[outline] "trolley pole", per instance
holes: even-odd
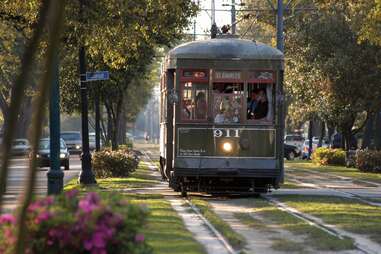
[[[232,0],[231,11],[231,23],[232,29],[231,31],[232,35],[235,35],[236,31],[236,15],[235,0]]]
[[[283,17],[284,15],[284,11],[283,0],[277,0],[277,17],[276,21],[277,39],[277,49],[284,53],[284,37],[283,33],[284,27],[284,21]]]
[[[211,3],[211,24],[212,22],[211,29],[211,39],[216,38],[218,30],[215,20],[215,0],[212,0]]]

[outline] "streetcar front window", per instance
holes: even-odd
[[[214,123],[218,124],[235,123],[241,123],[242,107],[243,103],[244,87],[242,83],[213,83],[213,115]]]
[[[273,96],[274,98],[273,89],[273,84],[248,83],[247,106],[247,120],[251,120],[272,121],[273,119]]]
[[[187,82],[183,84],[181,108],[181,120],[200,120],[204,121],[207,120],[208,110],[208,84],[200,84],[191,82]]]

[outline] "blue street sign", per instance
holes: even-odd
[[[109,72],[107,71],[98,71],[94,72],[86,72],[86,81],[91,81],[108,80],[109,78]]]

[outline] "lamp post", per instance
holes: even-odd
[[[88,101],[87,94],[86,71],[86,53],[83,41],[79,49],[79,58],[80,80],[81,106],[82,134],[82,140],[81,169],[78,181],[82,184],[95,184],[96,182],[91,166],[91,155],[89,149],[89,140],[88,117]],[[79,17],[82,24],[83,22],[83,16],[84,0],[80,0]]]
[[[50,105],[49,109],[50,123],[50,168],[47,173],[48,187],[48,195],[55,194],[59,194],[63,189],[63,182],[64,174],[60,167],[60,122],[59,93],[59,78],[58,55],[58,49],[56,49],[54,53],[53,65],[54,67],[50,92]]]

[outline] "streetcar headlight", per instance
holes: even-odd
[[[40,154],[36,154],[36,158],[40,158]]]
[[[63,153],[61,153],[60,156],[60,158],[65,158],[67,156]]]
[[[225,152],[231,152],[233,148],[232,144],[229,142],[224,142],[222,147]]]
[[[76,145],[76,149],[80,149],[82,147],[80,145]]]

